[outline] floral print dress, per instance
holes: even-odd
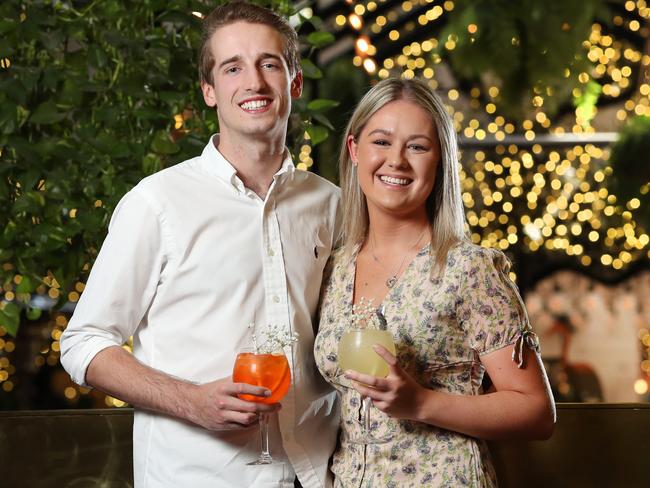
[[[538,349],[537,339],[532,332],[516,287],[508,277],[509,264],[503,253],[464,242],[449,251],[445,270],[438,278],[430,278],[431,260],[429,245],[422,249],[381,303],[395,342],[399,365],[424,387],[458,395],[481,395],[484,370],[480,356],[507,346],[513,346],[513,360],[521,366],[522,348],[526,346]],[[419,422],[395,419],[372,407],[370,414],[372,437],[389,440],[378,444],[355,444],[348,441],[359,436],[362,429],[362,399],[338,367],[337,350],[339,339],[349,325],[352,311],[356,258],[346,260],[340,250],[332,256],[326,272],[321,298],[319,331],[315,341],[315,359],[321,375],[337,389],[341,402],[341,432],[339,445],[331,463],[336,487],[400,488],[415,487],[493,487],[497,484],[486,443],[479,439]]]

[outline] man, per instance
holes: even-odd
[[[296,32],[282,18],[263,8],[238,2],[216,8],[204,21],[204,41],[200,56],[201,84],[205,102],[217,110],[221,134],[213,136],[201,155],[144,179],[122,199],[115,211],[107,237],[95,263],[83,295],[61,341],[63,365],[77,383],[91,385],[136,407],[134,426],[134,475],[136,487],[293,487],[298,480],[305,487],[329,486],[327,463],[335,442],[337,420],[333,406],[334,397],[315,372],[312,353],[314,316],[323,269],[335,239],[339,196],[337,187],[310,173],[295,170],[284,144],[292,98],[300,97],[302,85]],[[259,331],[269,324],[300,334],[291,354],[292,387],[280,406],[243,401],[236,394],[268,395],[264,388],[233,383],[230,377],[237,348],[252,344],[248,324],[254,320]],[[258,415],[270,412],[270,449],[276,463],[265,466],[247,466],[259,453]],[[120,346],[133,335],[134,356]]]

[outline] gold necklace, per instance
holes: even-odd
[[[386,279],[385,284],[389,289],[393,288],[397,282],[398,278],[406,259],[408,255],[408,251],[404,256],[397,270]],[[387,271],[390,273],[390,271],[379,259],[376,255],[374,251],[376,247],[374,234],[372,234],[371,239],[372,249],[370,253],[374,261]],[[428,227],[425,227],[423,231],[420,235],[417,240],[409,249],[410,250],[414,248],[418,245],[425,233]]]

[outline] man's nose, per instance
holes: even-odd
[[[262,72],[259,68],[255,68],[248,70],[247,85],[247,89],[251,91],[260,91],[266,84],[265,79]]]

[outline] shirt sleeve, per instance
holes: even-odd
[[[161,219],[147,198],[137,191],[137,187],[123,197],[112,216],[108,234],[93,266],[85,288],[68,325],[61,338],[61,363],[76,383],[86,386],[85,378],[87,367],[96,354],[107,347],[124,344],[140,324],[154,297],[166,260],[164,251]]]
[[[457,313],[462,327],[467,332],[470,345],[480,356],[509,345],[514,345],[512,357],[519,367],[523,367],[523,347],[527,346],[539,352],[539,342],[530,325],[528,317],[517,287],[507,274],[511,264],[502,252],[491,249],[479,249],[479,252],[468,254],[464,270],[465,278],[460,290]]]

